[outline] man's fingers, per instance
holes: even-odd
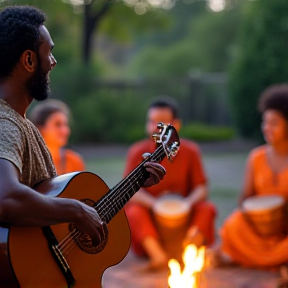
[[[150,176],[147,180],[146,182],[148,183],[149,181],[150,185],[153,185],[153,183],[156,184],[158,184],[163,177],[158,176],[160,175],[154,174],[152,171],[152,173],[147,170],[150,174]]]
[[[108,231],[107,224],[105,222],[101,221],[99,221],[97,227],[95,235],[92,239],[92,242],[94,246],[98,246],[99,245],[103,242],[106,242],[106,240],[108,236]]]
[[[150,173],[155,174],[159,174],[164,176],[166,173],[166,171],[164,167],[158,163],[150,162],[146,162],[144,166],[146,170]]]
[[[108,228],[106,223],[102,221],[100,223],[99,231],[98,229],[100,236],[99,234],[101,242],[106,240],[106,239],[108,235]]]
[[[144,166],[146,170],[150,175],[150,177],[145,181],[144,186],[144,187],[148,187],[159,183],[163,178],[166,173],[166,172],[165,168],[161,165],[157,163],[153,162],[146,162]]]

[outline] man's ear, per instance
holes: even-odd
[[[23,52],[20,58],[22,65],[28,72],[34,72],[37,66],[37,58],[35,52],[34,52],[30,50],[27,50]]]

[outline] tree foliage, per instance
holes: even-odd
[[[220,13],[212,13],[207,11],[204,3],[199,2],[197,7],[199,12],[191,17],[181,18],[182,14],[175,15],[178,22],[186,22],[186,31],[180,30],[181,38],[175,36],[168,41],[167,38],[161,42],[158,40],[157,42],[144,47],[142,51],[136,56],[131,65],[130,75],[153,76],[160,76],[164,77],[169,76],[185,76],[196,70],[200,70],[206,72],[225,71],[231,60],[235,40],[235,36],[238,28],[239,18],[239,9],[235,9],[228,11],[224,11]],[[187,11],[193,11],[195,4],[185,5]],[[202,5],[202,9],[199,9],[200,5]]]
[[[94,42],[97,41],[96,35],[103,33],[106,35],[118,40],[131,39],[131,36],[135,30],[138,32],[148,30],[157,27],[161,29],[162,24],[164,23],[158,10],[152,10],[141,16],[137,15],[132,8],[134,7],[128,7],[123,1],[107,0],[84,0],[78,1],[82,5],[77,5],[78,11],[83,12],[82,53],[82,59],[84,64],[89,64],[93,59],[93,51],[95,47]],[[76,1],[69,0],[64,1],[72,4]]]
[[[72,140],[77,142],[84,141],[98,142],[127,141],[131,142],[144,136],[144,125],[146,108],[149,99],[160,93],[171,93],[179,96],[190,95],[190,86],[185,86],[180,82],[174,83],[173,78],[155,83],[148,90],[145,83],[137,89],[133,85],[122,83],[122,87],[117,87],[118,81],[113,82],[109,88],[102,86],[99,80],[108,65],[99,57],[91,57],[100,54],[95,44],[101,35],[119,42],[132,42],[136,52],[139,47],[146,46],[151,41],[154,45],[144,53],[150,54],[135,71],[149,73],[156,76],[187,75],[194,67],[209,71],[225,69],[231,53],[230,45],[233,41],[233,32],[237,26],[237,18],[233,16],[233,10],[229,15],[225,13],[213,14],[207,12],[204,1],[197,1],[186,5],[179,0],[174,8],[166,12],[156,8],[143,15],[137,15],[132,8],[124,4],[122,0],[114,1],[91,35],[92,52],[88,67],[82,64],[81,57],[81,50],[83,46],[83,10],[61,0],[10,0],[8,4],[31,4],[44,10],[48,16],[46,24],[55,44],[53,53],[58,61],[57,67],[50,73],[52,98],[63,99],[71,109],[73,117],[72,128]],[[96,14],[105,0],[91,1],[92,14]],[[226,17],[230,20],[229,24],[224,25]],[[115,47],[115,42],[111,41],[108,45]],[[126,75],[123,67],[120,76]],[[0,7],[8,3],[0,2]],[[166,81],[170,81],[172,85],[167,85]]]
[[[287,16],[288,6],[288,1],[284,0],[264,0],[260,1],[246,2],[243,7],[241,24],[239,33],[238,44],[238,51],[230,71],[230,88],[234,119],[240,134],[245,137],[260,139],[260,129],[261,115],[256,111],[257,101],[260,93],[269,85],[282,82],[287,82],[288,76],[288,20]]]

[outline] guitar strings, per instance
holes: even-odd
[[[126,185],[131,186],[131,182],[130,182],[126,184],[127,180],[127,178],[134,179],[139,178],[139,177],[144,175],[143,172],[142,166],[149,160],[147,159],[146,159],[133,171],[125,178],[112,189],[111,192],[102,199],[97,203],[100,207],[99,211],[98,212],[99,214],[103,214],[103,211],[106,209],[107,211],[107,205],[108,207],[111,202],[112,206],[111,204],[112,208],[116,202],[119,203],[118,198],[117,198],[122,191],[126,192],[124,194],[124,196],[127,191],[131,191],[129,189],[125,191],[125,190],[122,189],[124,188],[128,188],[124,186],[128,186]],[[156,156],[155,158],[159,157],[163,151],[156,151],[163,147],[161,145],[155,152],[152,156]],[[108,212],[112,211],[111,210],[110,208],[103,216],[107,216]],[[109,200],[108,202],[105,200]],[[116,189],[116,194],[115,192]],[[106,203],[106,207],[105,206]]]
[[[61,249],[62,253],[68,254],[73,248],[75,246],[75,242],[74,239],[78,239],[78,238],[82,233],[78,230],[75,229],[72,233],[70,232],[59,244],[59,249]],[[119,203],[119,201],[116,201],[118,198],[121,191],[119,190],[125,181],[125,179],[124,179],[110,191],[116,191],[114,190],[118,187],[117,193],[111,194],[113,193],[109,193],[107,197],[103,197],[102,201],[106,200],[114,196],[112,202],[110,205],[111,205],[108,210],[107,207],[110,206],[106,204],[106,207],[105,207],[101,206],[101,202],[100,205],[100,209],[101,207],[103,208],[97,213],[101,214],[102,211],[106,209],[106,214],[102,216],[107,216],[111,211],[111,208],[113,208],[113,204],[115,204],[115,202]],[[143,167],[144,163],[148,161],[147,159],[146,161],[144,161],[129,175],[125,178],[132,178],[136,179],[144,175],[143,171]],[[121,188],[125,188],[124,191],[124,196],[128,191],[129,193],[130,189],[131,183],[129,183],[129,189],[125,190],[127,185],[126,184]],[[156,150],[154,154],[151,156],[156,156],[156,158],[164,151],[158,151]],[[105,202],[104,201],[104,206],[105,206]],[[66,250],[69,249],[69,251]],[[139,169],[141,168],[142,170]],[[72,244],[72,249],[71,247]]]
[[[71,232],[59,242],[58,246],[62,253],[64,253],[67,255],[69,254],[75,245],[75,243],[74,239],[78,239],[78,237],[80,237],[82,233],[78,230],[75,229],[73,232]],[[107,216],[111,211],[111,207],[114,205],[109,206],[110,205],[105,205],[105,201],[103,202],[102,205],[103,206],[99,205],[103,208],[97,213],[101,214],[102,211],[106,209],[106,215],[102,215],[104,216]],[[131,177],[133,174],[137,174],[133,177],[136,178],[144,175],[143,171],[140,170],[135,172],[130,175]],[[121,191],[118,190],[118,192],[112,196],[117,196],[111,201],[114,202],[110,204],[112,204],[117,200]],[[102,199],[108,201],[106,200],[110,197],[104,197],[104,199]],[[118,185],[120,189],[121,186],[122,185]],[[128,191],[131,189],[127,190],[126,191],[124,194]],[[110,208],[108,210],[107,208],[108,206]],[[142,167],[143,165],[145,163],[142,163]],[[125,186],[127,186],[125,183],[124,188]],[[107,206],[106,207],[102,207],[105,206]],[[114,190],[116,187],[113,189]]]
[[[76,236],[77,236],[78,231],[76,230],[78,229],[74,229],[74,230],[65,236],[58,244],[59,249],[60,247],[64,247],[60,249],[65,249],[66,246],[69,245],[69,241],[70,241],[72,236],[72,238]]]
[[[78,230],[75,229],[73,232],[71,232],[59,242],[58,246],[61,250],[63,254],[64,253],[66,254],[70,252],[66,250],[68,249],[75,243],[73,239],[77,239],[82,233]],[[136,172],[138,175],[139,176],[143,175],[143,170],[142,172],[141,170]],[[113,202],[114,202],[118,199],[113,199],[112,203]],[[105,207],[102,206],[103,209],[101,211],[105,210]],[[108,213],[112,210],[111,209],[107,211]],[[117,192],[115,195],[117,195],[116,197],[118,197]],[[104,199],[107,200],[108,197]],[[97,212],[100,214],[101,214],[101,212]],[[132,174],[129,176],[132,176],[133,172]],[[135,170],[134,173],[135,175]],[[120,186],[122,185],[117,185]],[[107,204],[106,206],[108,207]],[[134,177],[135,179],[135,176]],[[105,205],[105,202],[104,203]]]
[[[68,241],[67,239],[65,243],[61,249],[62,253],[65,253],[67,256],[75,246],[75,242],[73,240],[75,236],[74,234],[72,237],[72,239],[71,237]],[[70,235],[69,235],[70,237],[72,236]],[[71,234],[73,234],[72,232]]]
[[[150,159],[145,159],[142,163],[125,178],[112,189],[111,192],[102,199],[97,203],[100,209],[97,212],[107,218],[107,216],[111,211],[115,205],[115,204],[119,203],[119,194],[120,196],[120,200],[125,195],[129,195],[129,193],[128,193],[131,189],[131,182],[127,183],[127,179],[133,179],[136,183],[135,179],[142,177],[144,174],[143,168],[144,164]],[[161,146],[156,149],[155,153],[150,156],[155,156],[156,160],[163,152],[163,147]],[[132,189],[134,191],[133,186]],[[140,187],[139,187],[137,191],[138,191]]]
[[[127,180],[130,179],[134,180],[144,176],[143,166],[149,159],[145,159],[141,164],[126,177],[119,183],[104,197],[98,202],[99,209],[98,213],[106,218],[110,213],[115,205],[120,202],[116,200],[122,199],[124,195],[129,195],[128,191],[131,191],[131,182],[126,184]],[[58,246],[62,253],[68,255],[75,246],[75,238],[76,240],[83,234],[79,230],[75,229],[67,235],[59,242]],[[159,146],[156,150],[151,156],[155,156],[156,160],[163,152],[163,147]],[[104,210],[106,213],[103,214]],[[134,190],[132,185],[133,192]],[[122,195],[122,197],[118,197]]]

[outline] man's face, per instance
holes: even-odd
[[[165,107],[153,107],[148,110],[147,114],[146,127],[146,131],[149,137],[150,137],[154,134],[159,132],[157,128],[157,124],[160,122],[162,122],[165,124],[171,124],[173,125],[175,118],[174,120],[172,112],[169,108]]]
[[[46,27],[42,25],[39,29],[41,35],[42,41],[41,45],[40,45],[38,53],[36,53],[37,59],[37,66],[35,71],[32,77],[27,81],[26,86],[32,98],[39,101],[45,100],[49,97],[50,87],[49,71],[56,66],[56,60],[52,54],[52,50],[54,46],[54,44]]]

